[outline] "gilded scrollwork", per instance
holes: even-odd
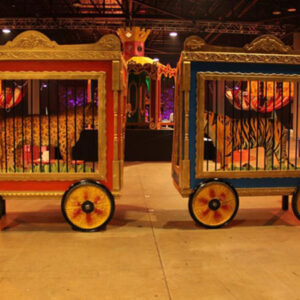
[[[16,49],[36,49],[34,48],[43,49],[52,49],[57,47],[58,45],[56,42],[52,41],[46,36],[38,31],[31,30],[29,31],[25,31],[20,34],[12,41],[7,42],[3,47],[3,48]]]
[[[0,60],[115,60],[121,60],[121,48],[120,41],[116,35],[110,34],[103,36],[98,42],[89,44],[64,45],[60,45],[53,41],[43,34],[37,31],[32,30],[30,31],[26,31],[20,34],[13,40],[0,47]]]
[[[247,52],[258,53],[279,53],[283,54],[285,53],[289,53],[292,51],[291,47],[290,47],[286,45],[278,38],[272,35],[262,35],[254,40],[249,44],[245,44],[244,48]]]
[[[193,61],[198,61],[221,62],[238,62],[243,63],[247,62],[252,63],[261,63],[284,64],[300,64],[300,55],[293,55],[289,54],[285,55],[279,54],[275,56],[271,54],[263,54],[231,53],[205,52],[191,52],[183,51],[182,56],[184,60]]]
[[[104,51],[120,51],[121,49],[120,41],[116,35],[112,34],[109,34],[104,36],[98,41],[97,45],[99,45],[100,49]]]
[[[243,48],[229,47],[222,47],[206,44],[204,40],[197,36],[188,37],[185,41],[184,46],[184,50],[181,56],[183,60],[193,61],[224,62],[236,62],[241,63],[245,62],[254,63],[290,64],[300,64],[300,57],[299,52],[293,51],[291,47],[285,44],[277,37],[270,35],[264,35],[257,38],[250,43],[245,45]]]
[[[187,51],[197,51],[201,50],[202,47],[206,44],[204,40],[201,37],[194,35],[187,38],[184,43],[184,50]]]

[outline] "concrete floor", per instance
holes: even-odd
[[[170,175],[170,163],[132,163],[125,166],[124,187],[121,198],[117,199],[116,214],[105,232],[93,233],[73,232],[60,214],[60,200],[32,200],[28,201],[14,200],[7,201],[8,215],[1,220],[1,226],[7,228],[0,233],[0,299],[113,299],[184,299],[300,299],[300,222],[293,215],[291,209],[286,212],[281,211],[281,197],[240,198],[240,211],[228,227],[216,230],[209,230],[196,226],[190,217],[187,208],[187,199],[183,199],[174,187]]]

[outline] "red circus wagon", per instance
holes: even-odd
[[[114,196],[121,190],[122,180],[125,109],[124,100],[126,87],[124,83],[126,72],[124,67],[119,39],[114,35],[105,35],[97,43],[77,45],[59,45],[38,31],[28,31],[20,34],[13,40],[0,47],[0,163],[0,217],[5,214],[5,199],[12,197],[23,197],[62,196],[61,206],[63,215],[73,228],[84,231],[92,231],[104,228],[113,215],[114,209]]]

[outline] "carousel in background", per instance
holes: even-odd
[[[145,41],[150,33],[150,29],[146,30],[139,27],[120,28],[117,32],[123,44],[123,55],[127,63],[128,80],[127,99],[126,113],[127,113],[125,148],[125,160],[130,161],[171,161],[172,141],[173,118],[174,104],[174,91],[176,70],[169,65],[164,65],[148,57],[144,57]]]
[[[144,57],[144,43],[150,33],[150,29],[146,30],[139,27],[125,28],[120,28],[117,32],[123,44],[123,53],[124,57],[127,62],[128,78],[127,116],[127,127],[132,128],[142,128],[159,129],[167,127],[173,127],[174,95],[174,90],[176,69],[172,68],[169,64],[166,66],[148,57]]]

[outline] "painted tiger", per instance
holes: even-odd
[[[286,152],[287,136],[287,131],[280,121],[263,118],[246,118],[238,120],[220,114],[216,114],[212,112],[205,112],[204,119],[204,133],[208,133],[208,135],[212,140],[213,143],[220,158],[221,165],[221,169],[228,169],[231,167],[233,151],[243,149],[249,149],[258,147],[262,147],[265,149],[266,161],[266,169],[272,169],[273,163],[273,156],[274,152],[277,160],[280,165],[281,166],[289,160]]]
[[[23,118],[19,116],[6,118],[2,116],[0,122],[0,164],[1,170],[5,170],[6,168],[14,165],[20,168],[22,160],[22,148],[24,145],[41,146],[47,146],[58,147],[62,156],[64,162],[71,168],[72,159],[71,155],[73,147],[80,137],[80,134],[86,126],[94,124],[96,129],[98,123],[97,116],[97,107],[92,108],[92,105],[88,104],[83,111],[83,107],[77,107],[76,112],[76,118],[74,109],[69,109],[67,114],[64,112],[57,115],[31,115],[23,117]],[[75,133],[75,122],[76,124],[76,136]]]

